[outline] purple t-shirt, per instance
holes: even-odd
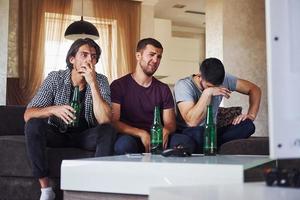
[[[153,122],[154,108],[155,106],[159,106],[162,114],[162,110],[165,109],[174,108],[174,101],[170,90],[168,86],[154,78],[152,80],[152,84],[148,87],[140,86],[132,77],[130,73],[112,82],[110,86],[111,90],[111,101],[114,103],[120,104],[121,108],[120,115],[120,121],[137,128],[143,129],[149,132],[151,126]]]

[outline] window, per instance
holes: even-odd
[[[45,78],[49,72],[53,71],[62,70],[66,69],[66,61],[65,61],[67,53],[73,41],[65,39],[63,34],[66,29],[68,25],[77,20],[80,19],[80,16],[71,15],[63,17],[61,15],[54,13],[46,13],[45,18],[46,35],[45,38],[45,54],[44,75]],[[97,28],[101,37],[97,41],[96,39],[97,44],[101,47],[102,51],[100,58],[96,66],[96,71],[105,75],[109,77],[116,72],[116,53],[117,55],[116,46],[116,20],[101,20],[90,17],[85,17],[84,20],[88,21],[94,24]],[[61,33],[56,30],[62,30]]]

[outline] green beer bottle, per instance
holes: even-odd
[[[212,105],[208,105],[207,108],[207,114],[205,126],[204,133],[204,138],[203,151],[204,155],[210,156],[211,155],[216,155],[217,151],[217,141],[216,126],[214,122],[213,116]]]
[[[161,154],[161,153],[163,150],[163,132],[162,134],[163,128],[160,117],[160,111],[158,106],[155,106],[154,113],[154,117],[153,124],[150,130],[151,138],[150,150],[152,154]]]
[[[80,99],[80,95],[79,86],[75,86],[72,98],[70,105],[72,106],[75,111],[74,115],[77,117],[69,124],[69,127],[78,127],[79,125],[79,121],[81,108]]]

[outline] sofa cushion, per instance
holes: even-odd
[[[32,176],[31,173],[31,168],[29,160],[27,158],[25,140],[25,136],[19,136],[15,135],[17,136],[0,136],[0,164],[1,162],[0,169],[0,176]]]
[[[0,154],[0,176],[30,177],[32,177],[31,165],[27,155],[25,139],[25,136],[0,136],[0,145],[1,149]],[[63,159],[76,159],[88,157],[92,157],[94,154],[94,152],[84,150],[77,148],[47,148],[48,161],[49,165],[50,173],[50,177],[60,177],[60,169],[61,163]]]
[[[251,138],[233,140],[223,144],[220,148],[219,153],[222,154],[230,154],[249,155],[269,155],[269,141],[268,137],[249,137]]]
[[[24,135],[24,126],[25,124],[23,114],[24,116],[25,108],[27,107],[23,106],[0,106],[0,117],[1,121],[0,126],[0,135]]]

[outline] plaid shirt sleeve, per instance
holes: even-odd
[[[31,101],[27,106],[27,108],[34,107],[45,107],[53,105],[54,97],[54,85],[53,87],[54,81],[53,82],[54,78],[53,79],[54,74],[52,71],[43,82],[41,86],[36,94]]]
[[[111,94],[109,84],[107,77],[101,74],[100,75],[98,79],[99,85],[99,87],[101,95],[106,102],[111,106]]]

